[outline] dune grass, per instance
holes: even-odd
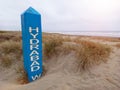
[[[5,41],[1,43],[0,44],[0,53],[1,61],[1,65],[5,67],[5,68],[9,68],[12,64],[13,63],[17,61],[17,60],[21,60],[20,59],[22,55],[21,56],[22,53],[21,42],[11,41],[13,40],[10,40],[6,41],[8,40]]]
[[[78,67],[78,70],[86,70],[95,65],[98,65],[103,62],[107,62],[107,58],[108,58],[111,52],[111,50],[110,46],[102,44],[89,41],[85,40],[82,40],[81,37],[77,38],[72,38],[69,36],[64,36],[57,34],[53,34],[43,33],[43,39],[42,37],[43,47],[43,63],[46,58],[47,60],[55,56],[58,56],[62,54],[64,56],[70,53],[74,53],[75,54],[77,66],[75,67]],[[17,80],[22,84],[28,83],[27,77],[27,73],[24,71],[23,64],[23,60],[21,60],[22,54],[21,36],[21,34],[20,32],[10,33],[3,32],[1,33],[0,34],[0,62],[3,67],[9,68],[14,65],[17,61],[21,62],[22,65],[16,69],[16,74],[17,72],[19,76]],[[46,72],[44,69],[43,73]]]
[[[120,38],[114,37],[110,38],[112,37],[103,37],[97,36],[95,37],[91,36],[90,38],[92,39],[105,41],[112,42],[120,42]]]
[[[46,42],[44,42],[44,55],[48,57],[61,54],[62,53],[64,55],[68,54],[72,52],[74,52],[76,56],[77,60],[76,63],[77,63],[79,68],[83,70],[85,70],[92,66],[97,65],[103,62],[106,62],[112,50],[110,46],[98,43],[94,43],[96,42],[82,40],[79,38],[70,39],[70,37],[68,38],[69,37],[65,38],[65,37],[61,39],[61,37],[52,36],[50,37],[49,35],[49,39],[48,37]]]
[[[2,42],[0,45],[0,51],[5,54],[16,53],[20,54],[22,49],[21,46],[21,42],[18,42],[10,40],[8,41]]]
[[[57,55],[58,54],[57,49],[57,47],[61,46],[63,42],[63,41],[62,37],[56,36],[55,37],[54,35],[50,37],[49,35],[49,38],[44,36],[46,39],[43,38],[43,48],[44,46],[43,51],[43,55],[48,58],[49,58],[54,55]]]
[[[10,31],[12,32],[8,31],[10,32],[4,31],[0,31],[0,43],[1,43],[7,40],[7,41],[10,40],[17,41],[21,41],[21,33],[20,32],[16,32]]]
[[[79,41],[80,45],[76,50],[76,54],[78,59],[77,62],[79,67],[84,70],[89,69],[89,67],[100,64],[102,62],[106,62],[109,55],[110,55],[111,49],[108,45],[106,45],[102,44],[89,41],[87,41],[81,40],[83,41]]]
[[[12,64],[11,56],[9,55],[5,55],[1,57],[1,66],[6,67],[4,68],[9,68]]]
[[[115,45],[117,48],[120,48],[120,43],[119,43]]]
[[[20,82],[19,83],[23,84],[28,83],[27,76],[26,72],[24,71],[23,64],[22,51],[22,47],[21,36],[20,32],[3,32],[1,33],[0,31],[0,65],[5,68],[7,69],[13,67],[15,67],[15,64],[17,64],[20,66],[16,68],[15,69],[16,73],[18,74],[18,78],[16,79]]]
[[[27,73],[25,72],[23,64],[17,68],[16,69],[16,73],[19,75],[17,79],[18,80],[20,84],[27,84],[28,82],[28,80]]]

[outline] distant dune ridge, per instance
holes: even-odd
[[[85,36],[66,35],[60,34],[47,33],[43,33],[42,39],[43,43],[43,72],[42,77],[34,82],[30,83],[28,83],[27,76],[26,72],[24,71],[23,64],[21,34],[20,32],[6,32],[2,31],[1,33],[0,31],[0,71],[0,90],[120,90],[120,38],[103,37]]]

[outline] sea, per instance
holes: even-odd
[[[59,31],[61,32],[53,32],[56,33],[64,34],[73,35],[79,35],[92,36],[100,36],[113,37],[120,37],[120,31],[96,31],[98,32],[94,31],[76,31],[78,32],[74,31],[61,31],[63,32]],[[52,31],[51,33],[53,33]]]

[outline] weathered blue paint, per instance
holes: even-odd
[[[30,82],[35,80],[39,78],[41,76],[42,72],[42,32],[41,28],[42,30],[41,23],[41,15],[35,10],[31,7],[27,9],[21,16],[22,32],[22,39],[23,55],[24,63],[25,71],[26,71],[28,75],[28,79]]]

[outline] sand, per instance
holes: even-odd
[[[47,69],[47,71],[44,76],[37,80],[31,83],[23,85],[21,85],[15,81],[15,78],[18,76],[13,73],[15,73],[13,68],[6,69],[2,68],[4,69],[1,68],[0,75],[0,90],[120,90],[120,48],[115,47],[114,45],[120,42],[116,42],[104,41],[97,39],[93,39],[86,37],[86,38],[84,37],[83,39],[106,44],[110,45],[113,49],[112,53],[111,54],[106,63],[102,63],[99,65],[94,66],[88,70],[79,72],[75,70],[77,69],[77,68],[74,62],[75,61],[75,57],[74,53],[71,53],[67,55],[61,55],[58,57],[54,57],[49,60],[49,64],[47,60],[44,63]]]

